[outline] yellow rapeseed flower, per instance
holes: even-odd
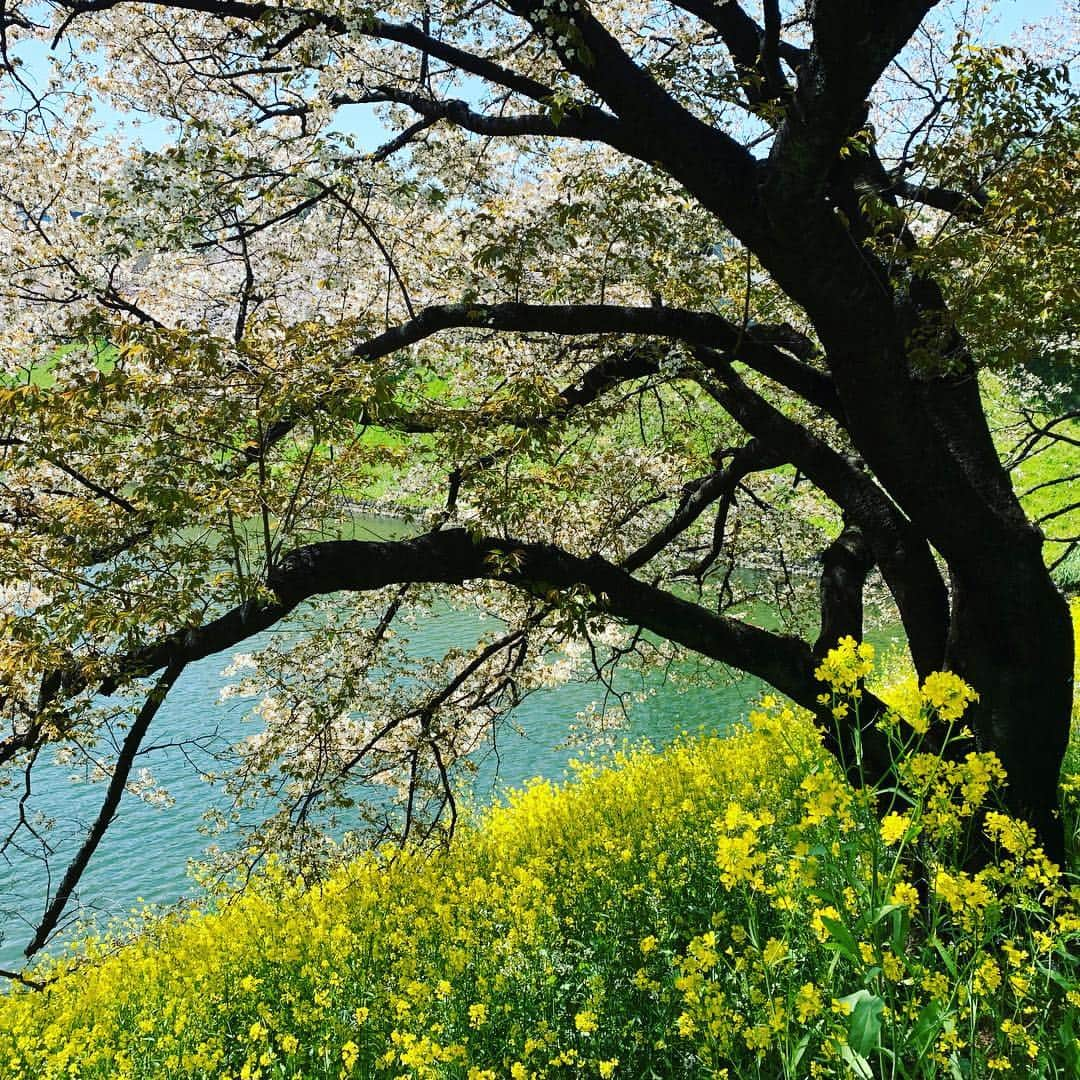
[[[357,1044],[351,1040],[344,1042],[341,1048],[341,1059],[346,1070],[352,1070],[358,1060],[359,1054],[359,1048]]]
[[[899,881],[894,886],[890,895],[889,903],[906,906],[911,914],[915,914],[919,901],[919,894],[914,885],[904,881]]]
[[[762,959],[766,966],[770,967],[774,967],[780,964],[788,955],[788,947],[784,942],[774,938],[770,938],[762,952]]]
[[[959,719],[965,711],[968,704],[978,700],[978,694],[958,676],[950,672],[939,671],[929,674],[924,681],[921,690],[922,699],[936,710],[943,721],[952,722]]]
[[[796,996],[795,1007],[799,1022],[804,1024],[823,1012],[824,1004],[820,990],[811,981],[801,986]]]
[[[828,651],[822,662],[815,671],[815,678],[829,685],[835,693],[847,694],[856,689],[861,681],[873,671],[874,647],[869,642],[857,642],[851,635],[840,639],[836,647]]]
[[[574,1018],[575,1028],[583,1034],[588,1035],[596,1031],[598,1026],[598,1015],[593,1011],[587,1009],[576,1014]]]
[[[880,832],[883,842],[888,845],[895,844],[904,838],[911,823],[910,814],[904,814],[890,813],[881,821]]]

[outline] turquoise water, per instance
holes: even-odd
[[[217,701],[220,688],[233,680],[221,677],[233,654],[223,653],[190,666],[180,677],[154,723],[146,745],[161,745],[143,762],[176,799],[171,808],[153,807],[127,795],[83,879],[80,900],[102,919],[127,913],[140,899],[166,905],[196,891],[186,873],[187,860],[201,856],[207,839],[197,831],[204,811],[223,795],[203,781],[189,759],[172,744],[216,727],[220,738],[230,743],[252,733],[255,727],[242,721],[251,701]],[[499,730],[497,746],[482,754],[475,788],[477,799],[497,797],[501,786],[518,786],[531,777],[560,778],[576,751],[560,747],[576,714],[598,698],[601,688],[594,684],[570,684],[532,694],[510,715],[511,723]],[[646,736],[660,745],[683,730],[723,730],[746,713],[761,684],[751,678],[727,684],[719,667],[709,673],[708,686],[681,689],[655,676],[652,697],[632,706],[628,725],[617,737],[635,740]],[[102,783],[71,783],[69,768],[47,767],[35,778],[32,807],[54,818],[60,838],[53,860],[54,886],[96,812],[104,790]],[[0,865],[0,968],[17,968],[33,922],[41,914],[43,878],[41,863],[28,852]],[[416,656],[436,656],[479,635],[482,623],[478,613],[449,610],[431,614],[412,634],[411,649]],[[244,643],[234,651],[250,653],[269,640],[272,633],[295,634],[297,630],[286,625]],[[0,823],[12,821],[13,795],[0,799]]]

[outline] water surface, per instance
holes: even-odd
[[[218,701],[220,688],[236,679],[221,675],[235,654],[255,652],[276,634],[296,635],[297,627],[283,624],[228,651],[191,665],[183,672],[155,720],[146,744],[160,747],[140,763],[151,767],[156,780],[175,798],[175,806],[161,809],[127,795],[82,880],[80,899],[104,918],[125,914],[141,900],[168,905],[196,891],[185,870],[189,859],[201,857],[207,840],[198,830],[204,811],[223,795],[199,777],[190,748],[186,753],[175,745],[216,727],[220,739],[235,742],[256,730],[244,717],[250,710],[251,700]],[[500,789],[537,777],[561,779],[570,758],[582,754],[563,745],[576,715],[597,700],[602,688],[593,683],[573,683],[532,693],[511,713],[511,723],[500,728],[495,752],[484,753],[474,784],[477,799],[497,797]],[[729,683],[717,666],[705,686],[678,687],[658,675],[650,677],[652,696],[632,706],[627,726],[617,737],[637,740],[647,737],[659,746],[683,730],[723,730],[743,716],[761,684],[751,678]],[[60,843],[52,864],[54,886],[96,813],[105,789],[102,783],[71,783],[72,769],[46,766],[35,777],[32,807],[55,818]],[[37,859],[16,855],[0,866],[0,927],[0,968],[17,968],[42,904],[43,869]],[[476,641],[484,627],[484,618],[476,611],[436,610],[410,633],[410,652],[417,657],[443,655],[447,649]],[[0,798],[0,821],[9,822],[17,792]],[[638,678],[626,689],[641,689]]]

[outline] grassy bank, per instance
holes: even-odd
[[[1052,873],[1023,826],[984,809],[1000,775],[995,758],[975,755],[953,765],[915,752],[883,821],[842,781],[807,719],[769,700],[733,738],[685,738],[660,754],[643,749],[620,755],[605,769],[585,768],[565,787],[538,782],[466,829],[449,853],[379,852],[353,863],[313,890],[272,871],[219,911],[150,922],[134,942],[118,951],[91,945],[95,961],[35,992],[19,990],[0,1001],[0,1075],[7,1077],[451,1077],[492,1080],[497,1077],[1075,1076],[1080,1054],[1075,945],[1080,929],[1080,896]],[[927,724],[960,725],[967,694],[958,680],[945,676],[927,684],[892,734],[913,750]],[[869,667],[864,647],[836,651],[822,670],[837,709],[855,705],[849,693]],[[989,831],[996,858],[977,874],[958,868],[959,852],[975,830]]]

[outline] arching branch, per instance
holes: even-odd
[[[737,348],[739,360],[837,418],[841,410],[828,376],[768,341],[771,330],[766,330],[761,341],[752,329],[746,331],[718,314],[666,307],[639,307],[597,304],[563,305],[540,305],[521,303],[435,305],[424,310],[414,319],[393,328],[354,348],[352,357],[372,360],[409,346],[442,331],[460,327],[526,333],[547,333],[560,336],[613,333],[660,337],[721,349]]]
[[[754,329],[745,331],[718,314],[665,307],[640,307],[594,304],[568,305],[541,305],[521,303],[483,304],[461,304],[429,306],[414,317],[354,347],[343,360],[376,360],[450,330],[463,329],[570,336],[620,334],[667,339],[724,350],[738,347],[738,360],[841,421],[841,407],[828,376],[773,342],[801,348],[787,331],[763,326],[760,337]],[[589,371],[580,383],[562,393],[569,406],[574,406],[594,399],[598,391],[612,380],[652,373],[641,366],[647,362],[646,353],[638,352]],[[244,465],[252,464],[293,430],[299,417],[279,419],[267,425],[262,441],[244,448]]]
[[[275,599],[250,601],[207,623],[173,635],[114,659],[115,674],[100,686],[101,693],[111,693],[125,682],[179,664],[187,664],[222,651],[275,624],[303,601],[317,595],[343,591],[369,591],[406,582],[459,584],[474,580],[498,580],[540,595],[550,590],[582,586],[594,594],[597,610],[628,623],[639,625],[704,655],[758,675],[800,703],[813,708],[817,693],[810,648],[805,642],[724,617],[639,580],[600,556],[581,558],[552,545],[494,538],[473,538],[463,529],[448,529],[398,541],[331,541],[302,546],[285,555],[268,578]],[[70,690],[80,686],[74,675],[66,684]]]
[[[567,112],[558,119],[548,113],[530,113],[490,115],[473,109],[466,101],[458,99],[440,99],[398,87],[383,85],[364,95],[341,95],[333,99],[333,105],[347,105],[393,103],[405,105],[429,122],[444,120],[465,130],[488,137],[504,137],[537,136],[569,138],[592,141],[601,141],[632,154],[638,149],[636,144],[616,118],[595,107],[584,107]]]

